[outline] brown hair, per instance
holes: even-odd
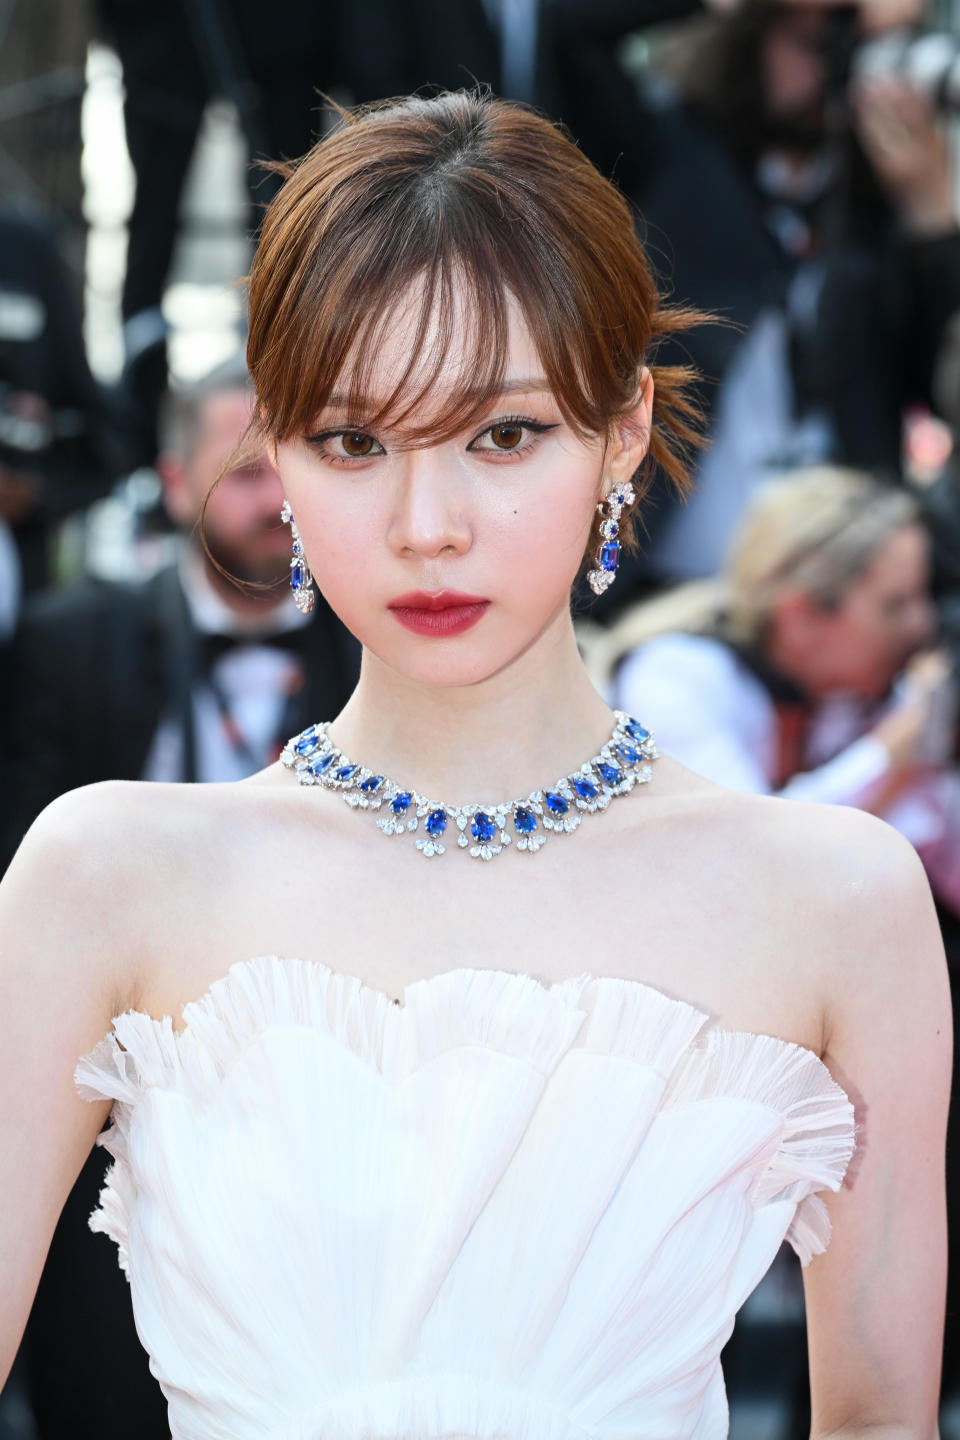
[[[648,459],[637,478],[640,495],[649,486],[652,466],[659,464],[682,495],[688,487],[686,455],[697,440],[696,410],[685,388],[692,377],[687,367],[655,365],[656,342],[703,319],[696,311],[666,306],[638,240],[629,204],[558,127],[524,105],[463,91],[381,102],[341,113],[341,123],[300,161],[282,167],[287,180],[268,208],[250,278],[250,324],[247,357],[257,396],[254,426],[260,437],[283,441],[308,432],[335,388],[346,393],[348,412],[373,429],[387,418],[405,422],[412,438],[422,443],[458,434],[485,410],[503,382],[508,294],[516,296],[560,409],[578,432],[602,434],[637,403],[641,365],[649,363],[655,383],[654,416]],[[374,398],[367,393],[379,341],[413,293],[417,310],[413,354],[393,394]],[[446,367],[453,341],[463,342],[463,309],[454,306],[454,289],[466,294],[472,371],[444,387],[450,403],[418,430],[417,409]],[[624,512],[621,540],[635,547],[633,511]]]

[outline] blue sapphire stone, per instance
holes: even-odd
[[[623,773],[621,769],[614,765],[602,761],[597,763],[596,768],[602,779],[609,785],[617,785],[623,778]]]
[[[357,764],[349,764],[338,767],[334,774],[335,780],[344,780],[348,779],[355,773],[358,768]]]
[[[519,834],[528,834],[537,828],[537,819],[533,812],[524,807],[516,807],[513,818],[515,827]]]
[[[296,744],[296,751],[303,755],[309,754],[316,749],[318,742],[315,734],[310,732],[305,732],[299,739]]]
[[[600,554],[600,565],[603,570],[608,571],[615,571],[618,565],[620,553],[620,545],[615,541],[611,541],[602,546]]]
[[[409,807],[412,801],[412,792],[400,792],[391,800],[391,808],[395,814],[403,814]]]
[[[303,564],[298,562],[291,567],[291,571],[290,582],[293,589],[298,589],[303,588],[305,580]]]
[[[625,759],[630,762],[635,763],[641,761],[643,757],[640,752],[633,747],[626,745],[618,745],[618,753]]]
[[[555,792],[546,792],[544,799],[547,806],[552,813],[560,815],[566,814],[569,808],[568,803],[563,797]]]
[[[374,775],[368,777],[361,782],[360,787],[361,791],[369,793],[378,789],[383,783],[384,777],[379,775]]]
[[[470,828],[473,836],[481,843],[485,843],[493,839],[496,833],[496,826],[491,816],[479,810],[475,815]]]
[[[650,732],[636,720],[630,717],[624,727],[624,731],[633,739],[640,744],[649,739]]]
[[[597,787],[589,780],[583,777],[576,777],[571,780],[572,785],[578,796],[587,799],[594,798],[598,793]]]
[[[310,772],[316,776],[323,774],[330,766],[334,758],[334,751],[330,751],[316,757],[310,762],[307,768]]]
[[[427,817],[425,823],[425,828],[428,834],[432,836],[437,836],[443,833],[447,827],[447,815],[443,809],[434,809]]]

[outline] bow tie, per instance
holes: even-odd
[[[204,671],[208,671],[226,654],[253,646],[264,646],[302,657],[304,642],[304,627],[297,628],[266,635],[244,634],[239,635],[205,632],[198,633],[197,638],[201,667]]]

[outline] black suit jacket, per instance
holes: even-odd
[[[8,795],[3,839],[4,859],[9,858],[27,828],[44,806],[66,790],[107,779],[139,779],[161,717],[179,715],[183,729],[187,779],[192,779],[192,690],[200,669],[199,646],[176,566],[166,567],[144,584],[90,580],[77,587],[46,592],[27,602],[9,658],[6,686],[10,696]],[[291,734],[313,720],[333,718],[348,698],[359,674],[359,646],[319,595],[311,622],[299,632],[307,681],[292,705]]]

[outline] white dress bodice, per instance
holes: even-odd
[[[854,1108],[815,1052],[779,1038],[712,1027],[705,1012],[639,982],[587,976],[548,986],[525,974],[458,968],[407,986],[404,1005],[320,963],[269,957],[240,962],[183,1012],[184,1029],[134,1011],[116,1018],[112,1032],[76,1069],[82,1095],[113,1100],[113,1127],[101,1138],[116,1159],[91,1226],[113,1236],[130,1281],[138,1330],[169,1403],[173,1440],[669,1440],[721,1440],[729,1422],[719,1356],[739,1308],[787,1238],[804,1263],[827,1246],[830,1222],[818,1190],[839,1188],[855,1146]]]

